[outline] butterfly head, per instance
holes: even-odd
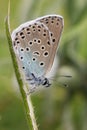
[[[46,78],[45,77],[42,81],[42,85],[46,87],[50,87],[51,84],[50,84],[48,79]]]

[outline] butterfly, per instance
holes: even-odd
[[[19,68],[21,68],[21,69],[24,74],[26,81],[31,85],[30,92],[35,89],[39,86],[41,85],[47,87],[49,87],[51,84],[49,80],[46,76],[51,69],[53,64],[57,48],[59,44],[59,42],[63,28],[64,24],[64,21],[62,16],[53,14],[55,15],[47,15],[28,22],[22,24],[17,28],[13,31],[11,36],[12,38],[12,43],[15,54],[17,58]]]

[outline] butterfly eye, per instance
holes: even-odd
[[[43,84],[44,86],[47,85],[48,81],[46,77],[43,81]]]

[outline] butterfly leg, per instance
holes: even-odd
[[[38,87],[39,86],[34,85],[31,87],[30,85],[30,88],[27,94],[28,95],[34,92],[35,92]]]

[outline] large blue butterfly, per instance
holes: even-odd
[[[12,36],[13,47],[17,58],[19,67],[23,70],[26,79],[32,86],[32,88],[36,88],[37,86],[42,85],[47,87],[51,86],[50,85],[48,78],[46,78],[46,75],[50,70],[53,64],[54,59],[59,41],[63,27],[63,19],[61,16],[57,15],[49,15],[42,17],[25,23],[21,25],[16,29],[13,31],[11,36]]]

